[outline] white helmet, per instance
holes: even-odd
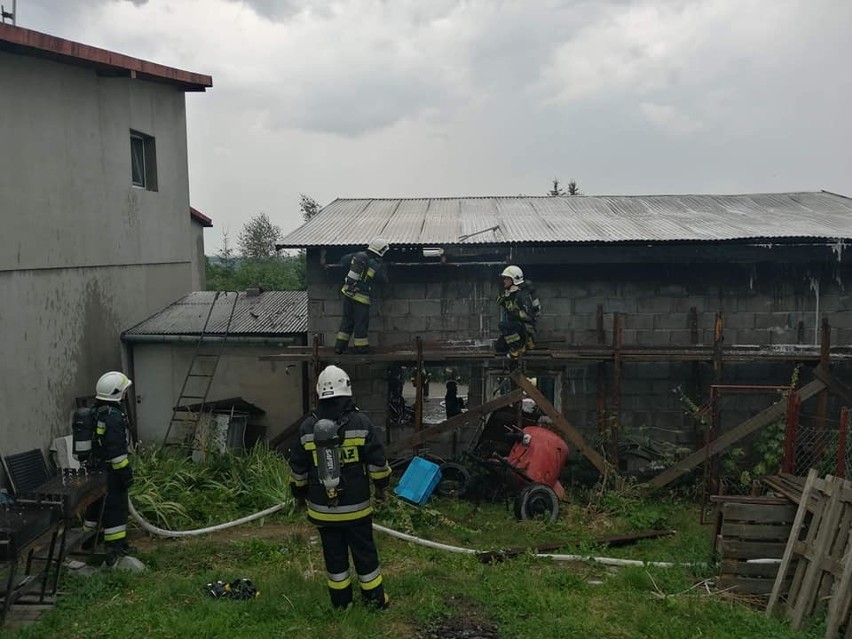
[[[370,242],[367,249],[382,258],[389,249],[389,244],[387,240],[381,237],[374,237]]]
[[[524,275],[522,270],[518,266],[510,265],[505,268],[501,274],[501,277],[507,277],[512,279],[514,285],[519,285],[524,282]]]
[[[320,400],[341,396],[352,396],[351,381],[349,376],[345,371],[338,367],[333,365],[329,365],[322,371],[318,377],[316,390]]]
[[[111,371],[102,375],[96,383],[96,399],[109,402],[120,402],[123,398],[128,388],[132,385],[132,381],[128,377],[122,373],[117,371]]]

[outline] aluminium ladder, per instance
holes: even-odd
[[[207,313],[204,324],[196,342],[195,351],[175,405],[163,442],[164,445],[187,444],[191,447],[198,425],[204,413],[205,405],[220,359],[223,353],[239,298],[239,292],[223,292],[217,291]],[[231,304],[226,325],[222,333],[209,334],[208,330],[217,302],[221,296],[227,297],[231,295],[235,298]],[[181,433],[178,441],[168,441],[173,429],[177,430]],[[219,346],[212,353],[204,349],[213,344]]]

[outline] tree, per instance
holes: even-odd
[[[562,188],[558,179],[554,178],[552,181],[553,186],[547,193],[548,196],[556,197],[576,195],[581,194],[577,183],[573,178],[568,182],[567,189]]]
[[[283,237],[280,227],[272,224],[267,214],[262,212],[250,219],[243,227],[238,236],[238,247],[243,258],[252,259],[260,259],[273,257],[277,254],[275,246]]]
[[[300,194],[300,200],[299,207],[305,222],[310,221],[320,210],[322,208],[316,200],[311,197],[304,194]]]

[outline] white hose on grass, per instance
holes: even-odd
[[[250,522],[274,513],[284,508],[288,504],[282,503],[259,512],[233,521],[198,529],[183,531],[171,531],[157,527],[145,520],[136,510],[131,500],[129,502],[130,513],[147,532],[162,537],[180,538],[213,533]],[[578,555],[573,555],[534,553],[532,557],[549,559],[559,561],[592,562],[612,566],[648,566],[666,568],[678,566],[692,566],[696,564],[679,564],[671,562],[649,562],[638,560]],[[373,523],[373,529],[399,539],[433,549],[462,554],[477,555],[484,551],[445,544],[424,539]]]
[[[577,555],[535,553],[531,556],[538,558],[545,558],[558,561],[592,562],[604,565],[617,566],[659,567],[664,568],[679,566],[694,566],[695,564],[664,562],[657,562],[615,558]],[[406,541],[434,549],[463,554],[479,555],[482,551],[435,542],[423,539],[373,523],[373,528],[378,531]]]
[[[179,538],[207,534],[223,530],[250,522],[272,514],[286,507],[289,503],[282,503],[271,507],[259,512],[241,518],[236,520],[198,529],[183,531],[172,531],[157,527],[144,519],[136,510],[132,502],[128,498],[130,513],[143,529],[152,534],[163,537]]]

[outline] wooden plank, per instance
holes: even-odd
[[[831,485],[831,493],[826,512],[823,519],[820,523],[819,530],[813,546],[813,560],[809,562],[801,586],[798,597],[792,610],[791,619],[791,628],[798,630],[803,626],[804,617],[812,612],[822,573],[821,564],[829,549],[829,545],[833,539],[841,513],[840,502],[840,480],[836,479]]]
[[[788,574],[791,560],[793,556],[793,545],[798,541],[803,523],[808,510],[807,505],[813,485],[816,479],[817,473],[815,469],[810,469],[803,490],[804,497],[801,502],[792,525],[788,539],[776,577],[766,611],[767,616],[772,615],[780,597],[781,591]]]
[[[670,483],[707,459],[718,454],[752,433],[777,420],[785,414],[787,399],[782,399],[761,412],[740,424],[653,478],[647,485],[651,488],[660,488]],[[795,392],[803,402],[816,394],[826,386],[821,380],[815,379]]]
[[[445,421],[421,430],[390,444],[388,448],[388,454],[396,454],[407,448],[412,448],[441,434],[459,428],[479,419],[483,415],[517,402],[523,398],[523,391],[518,388],[505,395],[494,399],[479,406],[470,409]]]
[[[721,535],[725,538],[735,538],[743,540],[768,541],[778,541],[785,544],[789,536],[790,524],[744,524],[723,522]]]
[[[829,603],[827,614],[827,622],[826,637],[832,638],[836,636],[842,623],[846,620],[852,594],[852,529],[850,529],[846,540],[846,551],[843,561],[843,569],[836,590]]]
[[[815,377],[824,383],[831,392],[838,396],[847,404],[852,405],[852,389],[848,386],[841,382],[830,372],[819,366],[814,369],[813,373]]]
[[[773,579],[754,578],[734,576],[721,576],[718,581],[718,586],[723,589],[730,589],[737,593],[746,594],[764,595],[769,594],[773,587]]]
[[[585,456],[602,475],[606,476],[610,469],[602,456],[593,448],[587,444],[582,436],[533,384],[523,375],[518,371],[514,371],[511,377],[535,402],[538,407],[549,416],[553,423],[565,436],[581,454]]]
[[[781,563],[751,563],[734,559],[723,559],[720,563],[720,573],[723,575],[736,575],[748,577],[759,577],[770,578],[770,591],[779,567]]]
[[[754,541],[746,541],[722,538],[720,545],[720,557],[727,559],[747,559],[780,558],[783,556],[786,546],[784,542]]]
[[[738,495],[711,495],[709,499],[711,503],[719,503],[717,504],[732,503],[758,505],[790,505],[791,499],[784,497],[760,496]]]
[[[721,506],[722,513],[725,522],[755,522],[778,523],[789,523],[794,521],[797,509],[793,504],[779,505],[771,505],[763,506],[732,503],[726,503]]]

